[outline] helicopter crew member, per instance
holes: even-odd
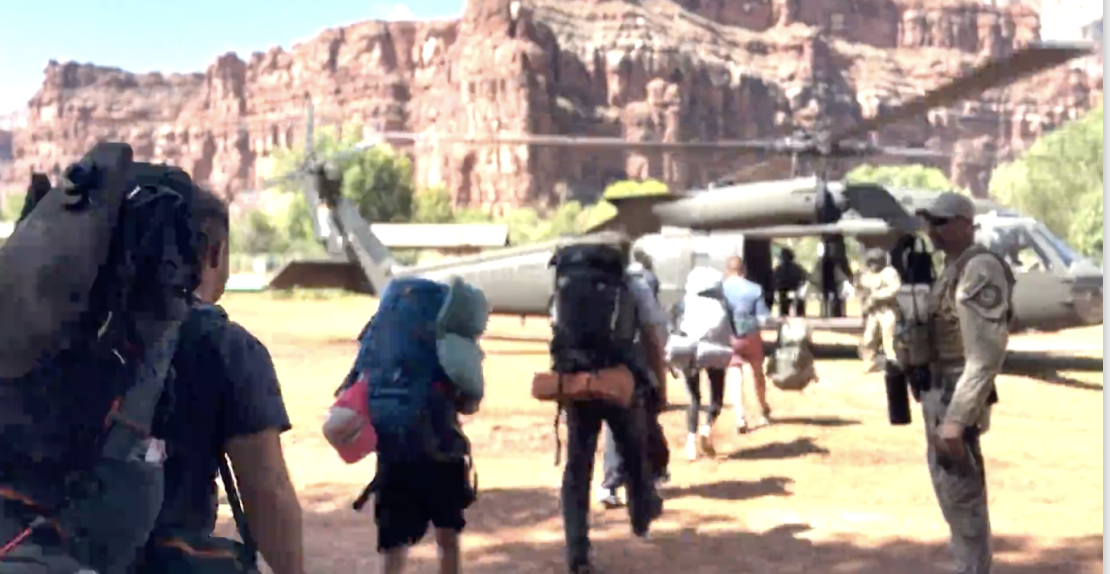
[[[795,317],[805,317],[806,307],[805,293],[807,285],[807,271],[797,263],[794,251],[788,248],[783,248],[780,252],[780,261],[773,271],[773,280],[774,288],[778,298],[779,313],[781,317],[787,317],[791,315],[791,309]]]
[[[974,206],[969,198],[950,192],[938,196],[930,206],[916,213],[927,223],[930,240],[946,255],[945,267],[932,290],[930,308],[932,329],[931,378],[927,388],[919,389],[927,436],[927,460],[936,496],[951,533],[951,548],[960,574],[988,574],[992,565],[991,531],[988,510],[984,463],[980,445],[980,435],[988,429],[992,403],[997,401],[994,380],[1002,365],[1007,348],[1012,307],[1013,274],[1004,261],[992,252],[974,243]]]
[[[844,252],[843,240],[834,239],[827,242],[823,240],[818,246],[818,257],[816,265],[810,276],[810,280],[819,290],[821,294],[821,318],[844,317],[844,309],[842,291],[845,284],[850,286],[852,281],[852,274],[850,265]]]
[[[893,343],[897,319],[895,308],[897,294],[901,285],[901,279],[897,271],[889,265],[887,253],[879,248],[871,248],[865,254],[865,269],[859,278],[859,295],[862,315],[865,321],[860,347],[860,357],[867,365],[868,372],[877,372],[881,367],[877,359],[880,344],[888,359],[893,357],[894,350]]]

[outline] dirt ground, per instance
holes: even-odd
[[[887,423],[882,375],[862,374],[860,362],[841,349],[840,357],[819,362],[820,383],[801,395],[770,389],[776,424],[739,437],[731,431],[735,415],[728,405],[717,427],[718,458],[690,463],[683,457],[685,388],[673,379],[668,388],[674,408],[662,418],[672,450],[671,483],[665,488],[666,510],[648,543],[631,538],[626,511],[593,508],[591,534],[598,566],[606,573],[643,572],[701,574],[796,573],[924,574],[950,572],[946,526],[936,505],[924,460],[924,439],[918,410],[913,425],[895,428]],[[998,574],[1102,573],[1103,538],[1102,439],[1102,327],[1055,334],[1015,337],[1014,348],[1062,349],[1088,357],[1088,371],[1047,372],[1031,360],[1033,376],[1003,376],[992,430],[984,438]],[[234,294],[223,301],[230,314],[264,341],[274,358],[294,428],[283,437],[287,458],[304,507],[309,573],[332,574],[378,571],[372,509],[356,514],[350,504],[373,475],[373,460],[345,466],[319,433],[333,391],[349,368],[356,348],[352,340],[374,309],[374,300],[356,297],[306,299]],[[481,493],[469,511],[464,539],[465,571],[484,574],[565,573],[558,493],[562,468],[554,466],[553,407],[530,398],[531,373],[548,368],[545,343],[496,340],[496,335],[545,337],[544,320],[494,317],[485,342],[487,393],[480,413],[464,425],[474,446]],[[435,572],[435,547],[428,537],[412,553],[410,572]],[[850,337],[820,336],[818,342],[852,344]]]

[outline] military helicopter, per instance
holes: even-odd
[[[385,132],[350,151],[320,159],[312,150],[312,99],[306,96],[307,120],[305,165],[280,179],[302,178],[311,210],[318,215],[313,227],[332,255],[330,260],[296,261],[287,264],[270,282],[271,289],[337,287],[364,293],[378,293],[391,277],[417,275],[440,279],[457,274],[485,290],[495,313],[548,316],[553,278],[548,263],[559,240],[497,250],[428,265],[399,267],[351,202],[340,195],[341,177],[334,164],[345,153],[354,153],[380,142],[412,142],[428,140],[463,145],[517,145],[672,150],[729,150],[739,153],[784,154],[818,164],[816,175],[785,180],[739,184],[686,193],[622,198],[613,201],[618,214],[585,233],[619,229],[636,238],[636,245],[652,256],[660,285],[660,300],[667,308],[680,298],[687,273],[698,264],[721,268],[728,257],[738,253],[745,259],[749,277],[760,283],[771,298],[772,239],[820,235],[826,252],[845,257],[844,237],[854,237],[865,245],[892,248],[902,237],[919,233],[921,224],[912,211],[937,192],[888,189],[878,185],[829,182],[826,177],[828,162],[877,154],[910,157],[936,157],[936,151],[885,147],[853,139],[1079,56],[1090,50],[1086,45],[1033,44],[1004,59],[991,61],[959,78],[902,105],[888,109],[845,130],[804,134],[777,140],[693,142],[630,142],[615,138],[542,135],[481,137]],[[1016,328],[1049,331],[1101,322],[1102,272],[1035,221],[980,200],[982,237],[1019,237],[1041,257],[1041,270],[1019,270],[1015,296]],[[834,315],[812,321],[814,329],[861,331],[861,319]]]

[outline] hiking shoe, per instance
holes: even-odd
[[[770,409],[767,409],[762,412],[760,419],[757,422],[757,428],[760,428],[772,425],[771,413]]]
[[[690,433],[688,436],[685,449],[687,458],[689,461],[693,461],[697,460],[699,452],[698,453],[699,445],[699,436],[695,433]]]
[[[712,442],[712,428],[708,425],[702,425],[699,430],[698,437],[698,445],[702,453],[709,457],[716,457],[716,452]]]
[[[596,571],[592,564],[587,562],[588,563],[579,564],[572,566],[568,569],[568,574],[596,574]]]
[[[613,509],[621,507],[624,503],[618,494],[614,491],[610,491],[598,500],[602,506],[607,509]]]

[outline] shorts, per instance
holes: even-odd
[[[378,552],[415,544],[423,538],[429,522],[437,529],[448,529],[460,532],[465,526],[464,511],[474,499],[469,480],[467,463],[460,461],[445,462],[391,463],[383,472],[375,496],[375,522],[378,527]]]
[[[763,341],[759,330],[740,337],[730,337],[730,345],[733,351],[733,355],[729,365],[731,367],[739,367],[746,363],[757,369],[763,369],[764,357]]]

